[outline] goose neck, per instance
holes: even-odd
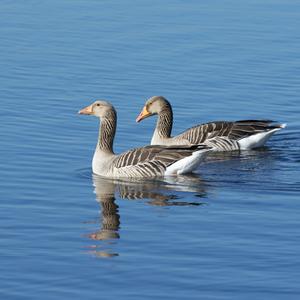
[[[109,154],[114,154],[113,149],[113,143],[116,131],[116,124],[117,120],[116,115],[113,111],[109,116],[101,119],[101,123],[100,124],[98,140],[97,147],[100,150]]]
[[[173,115],[171,107],[166,107],[158,114],[158,118],[155,131],[156,135],[157,135],[162,138],[170,138],[172,129],[173,121]]]

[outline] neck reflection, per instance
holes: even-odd
[[[120,218],[119,207],[116,203],[116,198],[131,200],[146,200],[145,202],[153,206],[198,206],[204,204],[202,201],[183,201],[180,192],[186,192],[193,193],[195,197],[206,198],[206,185],[198,175],[181,176],[172,178],[166,178],[149,180],[135,179],[112,179],[104,178],[93,174],[93,182],[96,199],[99,203],[101,212],[100,219],[100,229],[96,232],[89,234],[89,238],[96,241],[102,241],[101,245],[93,245],[94,250],[93,252],[96,256],[105,257],[117,256],[119,254],[111,250],[115,245],[114,241],[120,238]]]

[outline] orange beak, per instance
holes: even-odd
[[[139,122],[144,119],[150,116],[151,114],[147,109],[145,105],[143,108],[143,109],[137,118],[136,117],[136,122]]]
[[[88,115],[92,115],[93,114],[92,105],[88,106],[84,108],[77,112],[80,114]]]

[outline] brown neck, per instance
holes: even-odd
[[[172,128],[173,122],[173,114],[171,106],[167,104],[164,107],[158,115],[158,118],[156,128],[156,133],[161,137],[165,138],[169,138],[171,135]]]
[[[98,143],[97,145],[101,151],[114,154],[113,153],[113,143],[116,131],[117,116],[115,111],[111,111],[107,117],[101,119],[101,123],[100,125]]]

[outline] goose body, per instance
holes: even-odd
[[[156,127],[151,140],[151,145],[163,145],[167,146],[176,145],[184,145],[189,146],[203,143],[213,148],[214,151],[222,151],[245,150],[253,149],[263,146],[268,139],[276,132],[285,127],[285,124],[274,124],[274,122],[270,120],[244,120],[231,122],[229,121],[218,121],[197,125],[172,138],[171,134],[173,122],[173,114],[171,105],[168,100],[161,96],[154,96],[147,101],[142,111],[136,120],[138,122],[150,116],[157,114],[158,116]]]
[[[100,123],[99,136],[92,162],[93,173],[104,177],[117,178],[127,177],[134,178],[141,178],[163,176],[170,176],[190,173],[197,168],[205,153],[211,150],[211,147],[204,145],[182,146],[147,146],[134,149],[128,151],[117,155],[113,151],[113,142],[116,130],[117,117],[115,109],[111,104],[105,101],[97,101],[89,106],[79,111],[80,114],[93,115],[100,117]]]

